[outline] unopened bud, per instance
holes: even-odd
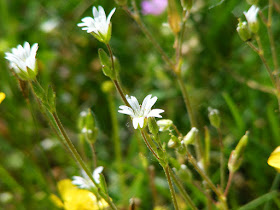
[[[162,119],[164,120],[159,120],[158,119],[157,124],[159,127],[159,131],[165,131],[169,130],[169,129],[172,125],[173,124],[172,120],[166,119]]]
[[[174,0],[168,0],[168,19],[170,27],[172,30],[174,34],[176,34],[180,31],[180,27],[181,19],[176,6],[176,1]]]
[[[181,4],[184,9],[190,10],[191,9],[193,4],[193,0],[181,0]]]
[[[153,135],[157,135],[159,131],[159,128],[156,121],[154,117],[149,117],[148,120],[148,126],[149,130]]]
[[[210,106],[208,109],[209,113],[208,115],[210,122],[212,126],[218,129],[219,127],[220,129],[220,123],[221,121],[219,111],[216,109],[212,109]]]
[[[116,75],[112,67],[111,59],[110,58],[104,50],[101,47],[98,51],[100,62],[102,66],[102,70],[105,76],[112,78],[110,79],[115,79],[116,77]]]
[[[251,32],[256,34],[258,32],[259,28],[259,23],[257,17],[259,9],[259,8],[254,5],[252,5],[248,11],[249,12],[244,12],[244,14],[247,20],[249,27],[249,28],[251,31]]]
[[[180,145],[177,149],[178,153],[182,155],[186,155],[186,153],[187,151],[185,146],[184,145]]]
[[[239,22],[237,27],[237,31],[240,37],[243,41],[247,41],[251,39],[252,37],[251,33],[249,29],[246,21],[242,22],[241,21],[239,18]]]
[[[181,142],[181,144],[184,144],[186,146],[190,144],[194,143],[195,140],[198,133],[198,129],[194,127],[193,127],[183,139]]]
[[[234,172],[238,170],[242,162],[245,148],[248,142],[248,136],[249,132],[246,132],[246,133],[240,140],[238,144],[235,149],[231,153],[228,164],[229,171]]]
[[[88,140],[92,143],[94,143],[95,142],[98,130],[95,125],[95,120],[93,115],[90,109],[86,110],[88,111],[82,111],[80,114],[80,116],[78,122],[78,126],[82,134],[84,134],[87,140]]]
[[[179,142],[180,142],[178,138],[176,136],[172,135],[171,138],[168,143],[168,147],[171,148],[175,148],[179,146]]]

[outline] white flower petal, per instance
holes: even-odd
[[[107,18],[107,22],[106,20],[108,26],[110,23],[111,18],[114,13],[116,9],[117,8],[113,8],[109,14]]]
[[[147,117],[156,117],[161,118],[163,117],[159,114],[164,112],[164,110],[160,109],[154,109],[150,111]]]
[[[133,125],[134,129],[137,129],[138,128],[139,118],[133,118]]]
[[[138,117],[138,122],[141,128],[143,128],[144,122],[144,117],[140,117],[139,119]]]
[[[100,172],[101,174],[103,170],[103,166],[100,166],[96,168],[93,173],[93,177],[95,181],[99,184],[100,182]]]
[[[121,113],[129,115],[133,117],[134,116],[134,112],[133,111],[130,107],[123,105],[119,106],[119,108],[123,110],[118,110],[119,113]]]

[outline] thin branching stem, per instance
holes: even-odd
[[[226,188],[224,194],[225,197],[227,197],[229,190],[232,182],[233,174],[235,173],[231,172],[230,171],[229,176]]]

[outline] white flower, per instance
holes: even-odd
[[[139,124],[140,128],[143,128],[144,124],[144,120],[150,117],[156,117],[161,118],[163,117],[159,114],[165,111],[161,109],[155,109],[151,110],[151,108],[155,103],[157,101],[157,97],[153,97],[152,99],[152,95],[147,95],[143,101],[142,106],[140,106],[137,99],[133,96],[129,97],[130,96],[126,95],[126,98],[131,107],[125,106],[126,105],[119,106],[120,110],[117,111],[120,113],[121,113],[129,115],[132,117],[133,125],[134,128],[137,129]]]
[[[258,19],[257,21],[257,16],[259,9],[259,8],[254,5],[252,5],[248,11],[249,12],[244,12],[244,14],[246,18],[250,29],[253,33],[257,33],[259,28]]]
[[[249,23],[253,23],[257,22],[257,16],[259,9],[259,8],[254,5],[252,5],[248,11],[249,12],[243,12],[248,22]]]
[[[14,69],[15,73],[22,79],[26,80],[33,79],[35,78],[37,74],[36,61],[36,54],[38,49],[38,45],[37,43],[33,44],[31,48],[30,49],[30,44],[27,42],[25,42],[23,47],[20,45],[17,46],[17,48],[12,48],[11,53],[7,52],[5,53],[5,57],[10,63],[10,67]]]
[[[90,17],[86,17],[82,19],[82,23],[79,23],[78,25],[79,27],[83,27],[82,30],[87,30],[87,33],[92,33],[98,40],[107,44],[110,40],[111,36],[111,27],[110,20],[115,11],[116,8],[113,8],[109,14],[107,18],[104,10],[102,6],[98,6],[98,11],[95,6],[94,8],[93,6],[93,17],[95,18]]]
[[[95,186],[91,180],[88,176],[83,170],[82,173],[82,177],[78,176],[73,176],[73,179],[72,184],[77,185],[79,188],[84,189],[88,189],[95,188]],[[103,166],[99,166],[94,170],[92,175],[96,183],[99,184],[100,182],[100,172],[101,174],[103,170]]]

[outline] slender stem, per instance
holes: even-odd
[[[176,124],[175,126],[172,122],[172,126],[179,137],[183,136],[182,135],[176,126]]]
[[[126,106],[130,107],[130,105],[127,100],[121,87],[118,81],[116,80],[112,80],[117,90]]]
[[[256,38],[258,45],[259,49],[254,46],[251,42],[247,42],[248,45],[258,54],[266,68],[267,71],[274,86],[276,87],[275,81],[271,70],[265,58],[264,59],[263,51],[259,36],[257,35],[256,34]]]
[[[117,209],[113,202],[111,200],[102,190],[96,182],[92,176],[92,175],[87,167],[79,154],[71,141],[68,136],[65,130],[56,113],[53,113],[52,115],[65,141],[67,146],[71,152],[74,158],[79,164],[86,173],[91,180],[94,184],[98,191],[98,192],[103,199],[107,202],[112,209]]]
[[[153,36],[147,28],[141,19],[140,16],[139,12],[135,4],[134,6],[134,14],[129,10],[127,6],[123,6],[123,8],[134,20],[138,25],[142,31],[151,42],[159,53],[160,53],[164,61],[168,64],[169,68],[173,70],[174,69],[174,65],[170,58],[169,58],[161,47]]]
[[[233,174],[235,173],[231,172],[230,171],[229,176],[226,188],[224,194],[224,195],[226,198],[229,191],[229,187],[230,188],[233,176]]]
[[[97,158],[94,144],[89,142],[90,148],[91,149],[93,162],[94,168],[97,168]]]
[[[116,157],[118,173],[119,173],[120,187],[123,196],[124,194],[125,196],[125,182],[123,170],[123,166],[121,144],[119,132],[119,126],[115,110],[115,104],[111,93],[108,93],[107,95],[109,103],[109,106],[112,124],[112,132],[114,144],[115,153],[115,157]]]
[[[204,172],[205,171],[201,170],[193,156],[187,151],[187,155],[189,162],[193,165],[195,169],[205,181],[206,181],[209,186],[218,197],[222,197],[223,195],[213,183],[210,179]]]
[[[186,27],[186,23],[188,18],[190,14],[190,12],[188,10],[184,9],[183,14],[184,14],[183,19],[181,25],[182,25],[181,32],[178,42],[179,42],[178,45],[176,55],[177,53],[177,65],[179,61],[182,56],[182,47],[184,35]]]
[[[175,210],[179,210],[176,198],[175,190],[174,190],[170,176],[169,170],[169,166],[167,164],[166,167],[163,167],[165,173],[169,186],[169,187],[171,194],[172,199]]]
[[[155,167],[152,165],[151,164],[148,168],[149,180],[149,182],[151,190],[154,203],[154,207],[155,206],[158,204],[158,200],[157,191],[155,184]]]
[[[180,73],[178,73],[177,76],[177,80],[179,84],[183,97],[185,103],[189,116],[191,124],[191,127],[195,127],[197,128],[198,126],[194,113],[192,109],[192,108],[189,97],[187,90],[185,86],[182,78]],[[199,138],[197,135],[195,146],[196,155],[198,160],[201,160],[202,155],[201,154],[201,148],[202,148],[200,140],[199,142]]]
[[[220,183],[222,191],[224,188],[225,177],[224,166],[224,147],[222,137],[221,129],[220,128],[216,129],[218,130],[219,139],[220,149],[220,176],[221,181]]]
[[[114,60],[112,50],[110,45],[108,44],[106,44],[107,48],[108,49],[111,60],[112,66],[113,71],[115,71]]]
[[[171,167],[167,167],[169,168],[169,172],[171,176],[173,181],[178,188],[184,199],[189,205],[191,208],[197,210],[197,208],[188,194],[185,190],[181,182],[178,178],[173,172],[170,168]]]
[[[142,136],[146,145],[153,154],[159,161],[160,159],[155,152],[147,140],[146,136],[143,130],[140,130]]]

